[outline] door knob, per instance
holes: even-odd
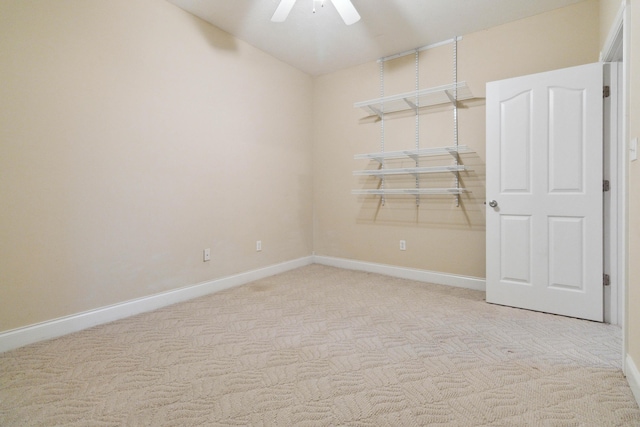
[[[494,208],[498,206],[498,202],[496,200],[492,200],[489,202],[489,206],[493,208]]]

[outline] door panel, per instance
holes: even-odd
[[[501,228],[500,233],[503,239],[501,243],[501,247],[519,247],[518,251],[502,251],[501,256],[501,265],[502,269],[501,276],[501,281],[517,284],[531,285],[531,216],[521,216],[505,215],[501,217]]]
[[[550,114],[549,133],[549,169],[550,175],[549,179],[551,192],[583,192],[584,186],[584,148],[586,142],[584,132],[584,117],[586,113],[585,104],[585,89],[577,90],[562,88],[551,88],[549,95],[549,110]]]
[[[584,218],[553,217],[549,217],[549,260],[550,264],[549,273],[549,287],[560,289],[582,291],[584,288],[584,268],[585,264],[584,241]]]
[[[603,321],[602,247],[602,64],[589,65],[489,83],[487,87],[487,199],[497,201],[496,207],[487,206],[487,302],[600,321]]]
[[[531,160],[530,156],[531,148],[531,94],[527,91],[503,102],[501,106],[501,116],[500,120],[503,125],[500,130],[501,134],[500,140],[503,144],[500,148],[500,153],[502,157],[501,168],[501,192],[519,193],[530,192],[531,176]]]

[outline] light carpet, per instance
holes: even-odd
[[[429,284],[318,265],[312,265],[228,290],[49,341],[0,354],[0,426],[190,426],[194,425],[231,426],[605,426],[640,425],[640,411],[621,371],[621,332],[619,327],[487,304],[483,292]]]

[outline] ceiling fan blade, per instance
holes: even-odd
[[[282,22],[286,19],[294,5],[296,0],[281,0],[276,10],[271,19],[271,21],[276,22]]]
[[[360,20],[361,17],[353,5],[350,0],[331,0],[333,4],[344,21],[346,25],[350,25]]]

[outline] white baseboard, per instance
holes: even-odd
[[[630,387],[637,403],[640,405],[640,373],[632,358],[627,354],[625,360],[625,374]]]
[[[415,269],[394,266],[353,260],[323,256],[313,255],[313,262],[316,263],[341,268],[362,271],[418,281],[484,291],[486,290],[486,283],[485,279],[481,278]]]
[[[189,286],[166,292],[104,307],[0,333],[0,352],[4,352],[33,343],[50,339],[153,310],[213,293],[315,263],[341,268],[368,272],[419,281],[485,291],[485,279],[455,275],[345,259],[313,255],[294,260],[226,277]]]
[[[97,309],[0,333],[0,353],[37,342],[58,337],[92,327],[157,309],[247,283],[308,265],[313,264],[313,257],[309,256],[290,261],[190,286]]]

